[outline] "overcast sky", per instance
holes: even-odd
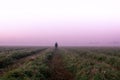
[[[47,46],[45,45],[52,46],[56,41],[62,46],[115,46],[119,46],[120,44],[120,0],[1,0],[0,3],[0,45],[28,45]]]

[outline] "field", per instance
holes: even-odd
[[[63,47],[56,49],[48,47],[0,47],[0,80],[120,80],[120,48],[114,47]]]

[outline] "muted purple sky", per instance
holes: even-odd
[[[46,0],[42,1],[36,0],[19,0],[21,1],[13,0],[3,0],[5,1],[0,1],[0,45],[28,45],[47,46],[52,46],[56,41],[62,46],[120,46],[120,4],[119,6],[120,1],[118,0],[82,0],[84,1],[76,0],[59,0],[61,1],[53,0]]]

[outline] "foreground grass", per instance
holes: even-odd
[[[64,54],[61,55],[63,55],[63,59],[65,63],[66,69],[67,69],[73,73],[75,77],[75,80],[119,80],[120,78],[120,60],[119,58],[114,56],[109,56],[111,55],[107,56],[106,54],[98,54],[97,51],[93,53],[92,53],[90,48],[89,52],[87,48],[87,51],[82,49],[81,51],[78,47],[78,49],[64,49],[65,53],[64,51]]]
[[[29,61],[29,62],[24,64],[23,66],[19,68],[9,72],[2,77],[1,76],[0,80],[47,80],[47,77],[48,79],[50,75],[50,71],[48,70],[50,70],[47,64],[46,63],[47,59],[49,55],[47,54],[52,54],[50,52],[46,52],[41,54],[40,55],[40,56],[33,60]]]
[[[43,50],[46,50],[44,49],[34,49],[32,50],[26,50],[10,53],[12,54],[8,53],[10,54],[5,54],[0,56],[0,68],[3,68],[9,65],[14,63],[16,61],[20,59],[31,55],[36,54]]]
[[[0,79],[1,80],[52,80],[57,74],[53,71],[57,71],[58,74],[62,72],[64,73],[61,75],[65,75],[66,72],[66,71],[71,73],[73,76],[75,80],[120,80],[120,50],[118,49],[110,49],[92,48],[60,48],[56,53],[58,54],[53,54],[54,50],[51,49],[41,54],[36,58],[29,61],[19,68],[18,68],[7,73],[3,76]],[[58,75],[56,79],[60,80],[62,79],[58,78],[59,76]],[[61,68],[62,65],[62,70]],[[52,79],[51,77],[52,74]],[[67,78],[62,78],[65,79]],[[65,74],[64,72],[65,70]],[[54,76],[53,74],[54,72]],[[63,76],[65,77],[67,76]]]

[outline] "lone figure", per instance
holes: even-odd
[[[58,47],[58,43],[56,41],[55,45],[55,49],[59,48]]]

